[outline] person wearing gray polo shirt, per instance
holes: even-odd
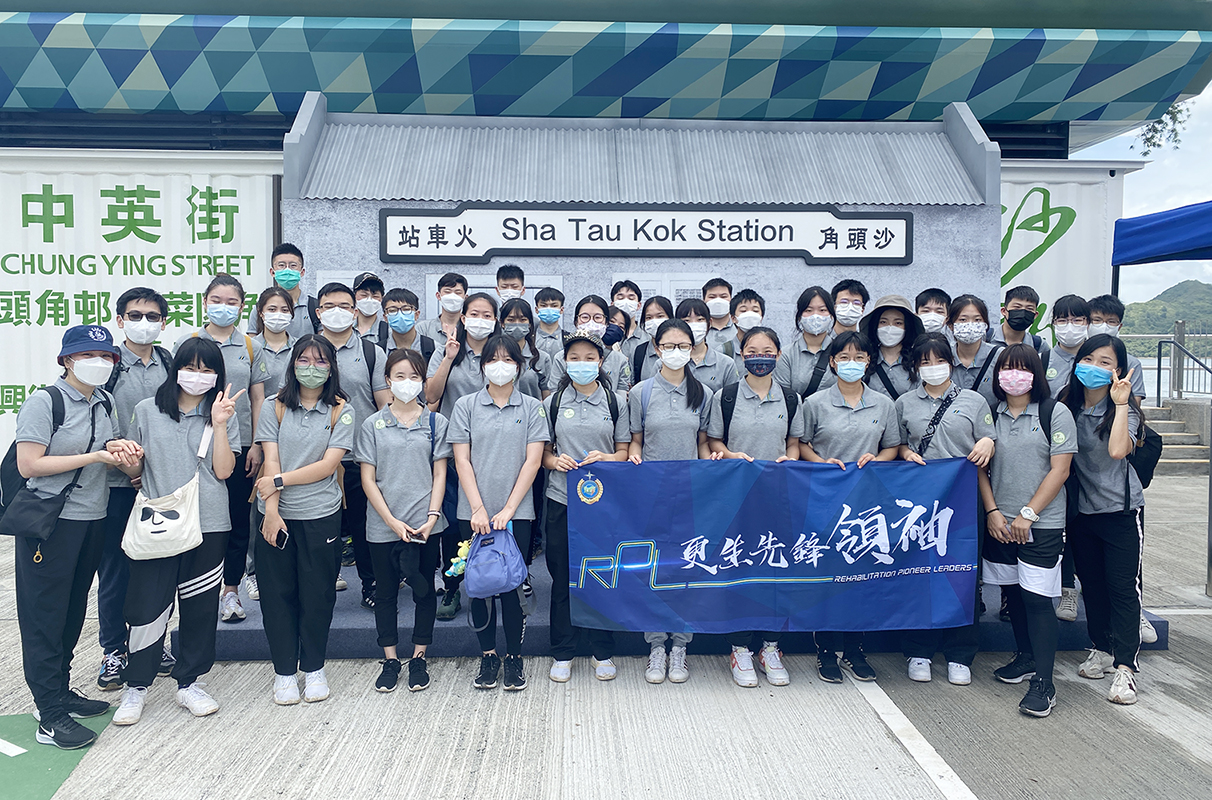
[[[529,302],[520,298],[507,300],[501,307],[502,329],[518,343],[523,355],[522,371],[518,381],[518,388],[536,399],[543,400],[548,396],[555,385],[552,381],[554,371],[550,354],[536,346],[535,336],[536,324]]]
[[[1089,338],[1077,352],[1074,376],[1078,385],[1071,384],[1064,399],[1076,421],[1079,450],[1073,461],[1078,480],[1077,515],[1069,525],[1077,576],[1081,581],[1086,608],[1088,632],[1094,647],[1077,672],[1082,678],[1101,679],[1108,671],[1115,673],[1107,699],[1120,705],[1137,702],[1136,674],[1139,648],[1141,604],[1139,575],[1143,538],[1142,522],[1144,501],[1142,484],[1128,457],[1133,452],[1144,417],[1131,388],[1131,377],[1125,369],[1127,354],[1122,341],[1105,333]]]
[[[421,333],[419,324],[416,319],[419,312],[419,301],[415,293],[405,288],[393,288],[385,294],[382,302],[386,321],[391,332],[383,346],[388,354],[398,348],[418,350],[427,364],[439,346],[433,338]]]
[[[255,307],[254,316],[259,322],[260,333],[254,337],[254,341],[262,345],[263,362],[268,376],[262,389],[266,397],[274,396],[281,386],[290,360],[290,355],[297,338],[290,331],[290,295],[281,287],[270,287],[262,292]]]
[[[871,342],[878,346],[876,358],[867,375],[866,382],[874,390],[894,400],[917,385],[910,368],[909,357],[917,337],[924,332],[921,322],[906,297],[888,295],[877,300],[874,307],[861,322],[860,328]]]
[[[271,275],[274,285],[288,292],[291,299],[291,310],[292,318],[287,328],[291,336],[296,339],[304,335],[315,333],[318,327],[318,320],[316,316],[316,301],[314,297],[303,294],[300,284],[306,270],[301,250],[291,243],[282,243],[274,248],[271,257]],[[250,321],[248,332],[253,334],[261,332],[260,324],[261,320],[254,316]]]
[[[643,300],[643,294],[637,284],[629,280],[617,281],[612,287],[610,298],[612,305],[626,315],[626,325],[622,326],[624,335],[619,344],[620,351],[630,360],[636,347],[652,337],[644,330],[640,316],[640,304]]]
[[[992,367],[1002,346],[991,344],[984,339],[988,326],[988,312],[985,302],[974,295],[966,294],[954,299],[948,311],[948,326],[954,336],[954,366],[951,379],[961,388],[972,390],[983,396],[991,409],[997,402],[992,389]]]
[[[737,338],[737,329],[731,317],[731,303],[733,288],[731,284],[720,276],[705,282],[702,292],[702,299],[709,310],[709,328],[706,338],[708,346],[721,351],[727,343],[735,342]]]
[[[435,318],[419,320],[416,324],[417,332],[428,337],[434,341],[438,349],[444,348],[448,340],[454,336],[458,324],[462,319],[465,299],[468,293],[468,284],[465,277],[457,273],[450,272],[439,277],[436,295],[439,306],[439,315]]]
[[[845,471],[847,463],[855,463],[860,470],[870,461],[895,461],[902,442],[897,414],[892,399],[873,390],[864,383],[877,351],[875,345],[863,334],[847,330],[836,337],[830,348],[830,367],[839,381],[827,390],[815,394],[804,402],[801,456],[804,460],[835,465]],[[837,653],[842,652],[842,663],[857,681],[873,681],[877,677],[862,651],[863,633],[820,631],[813,634],[817,648],[818,674],[823,681],[841,684],[842,676]]]
[[[606,316],[609,306],[603,298],[595,295],[589,295],[578,301],[574,314],[574,330],[583,330],[601,338],[606,330]],[[614,391],[626,393],[635,381],[629,360],[623,353],[607,346],[602,369]],[[553,361],[553,385],[558,385],[563,379],[565,372],[564,357],[562,351]]]
[[[553,362],[563,357],[565,332],[561,327],[561,319],[564,311],[565,297],[560,290],[550,287],[544,287],[535,294],[535,314],[538,319],[538,325],[535,335],[536,346],[547,353]]]
[[[829,357],[829,346],[833,338],[834,316],[831,295],[821,286],[812,286],[802,292],[797,302],[795,317],[798,334],[782,352],[774,373],[775,382],[805,398],[836,383],[836,376],[828,369]]]
[[[341,550],[342,483],[337,474],[343,458],[353,449],[356,429],[354,413],[341,389],[339,360],[332,344],[321,336],[308,335],[301,338],[292,353],[292,366],[277,397],[263,402],[256,437],[265,449],[265,469],[256,482],[259,535],[256,541],[261,607],[275,673],[273,700],[278,705],[298,704],[300,696],[296,673],[301,669],[305,674],[304,701],[322,702],[330,693],[323,667],[335,600]]]
[[[684,320],[672,319],[663,322],[658,328],[654,340],[662,361],[662,368],[652,377],[635,385],[629,395],[628,406],[631,440],[628,459],[637,465],[646,460],[656,461],[710,459],[710,450],[707,443],[707,429],[711,406],[712,392],[700,384],[688,367],[693,346],[693,334]],[[650,683],[663,683],[667,674],[672,683],[685,682],[689,677],[686,661],[686,645],[694,638],[691,632],[645,632],[645,640],[650,644],[650,657],[644,678]],[[672,640],[668,658],[668,674],[665,647],[666,640]]]
[[[919,388],[902,395],[895,401],[902,443],[899,454],[902,459],[923,465],[927,459],[966,458],[980,467],[986,466],[993,455],[996,432],[988,403],[977,393],[960,387],[951,379],[955,358],[950,344],[942,333],[927,333],[917,339],[912,356],[912,364],[922,383]],[[931,659],[940,649],[948,660],[948,682],[967,686],[971,681],[971,667],[978,645],[978,628],[975,618],[973,624],[949,629],[902,632],[902,644],[911,680],[925,682],[931,681]],[[983,520],[977,525],[983,530]]]
[[[1050,396],[1041,360],[1031,343],[1024,342],[1006,347],[995,366],[994,390],[1000,401],[994,415],[998,446],[989,468],[978,476],[987,525],[983,551],[983,575],[986,582],[1001,586],[1015,635],[1016,651],[1011,662],[993,671],[1000,681],[1013,684],[1030,678],[1029,690],[1019,705],[1020,712],[1030,716],[1047,717],[1056,701],[1052,677],[1059,630],[1051,599],[1061,595],[1061,568],[1067,505],[1064,487],[1078,443],[1072,412]]]
[[[515,339],[499,333],[486,340],[481,360],[488,387],[463,397],[456,404],[448,431],[459,479],[457,516],[461,536],[467,539],[512,527],[512,534],[527,565],[531,562],[534,509],[531,486],[542,462],[543,444],[550,439],[546,414],[541,402],[519,391],[515,384],[523,358]],[[502,626],[505,632],[504,689],[521,690],[527,685],[520,653],[525,624],[518,591],[509,591],[499,596]],[[471,617],[483,653],[480,670],[472,684],[478,689],[495,689],[502,663],[496,652],[496,605],[493,599],[472,598]]]

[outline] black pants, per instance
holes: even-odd
[[[1141,523],[1141,508],[1131,511],[1092,515],[1080,514],[1069,525],[1077,574],[1082,583],[1089,635],[1095,648],[1113,655],[1115,666],[1127,666],[1137,670],[1137,657],[1140,647],[1140,626],[1141,600],[1139,579],[1143,538]]]
[[[460,525],[453,522],[457,519],[458,481],[454,460],[450,459],[448,464],[446,486],[442,507],[443,516],[449,523],[447,529],[441,533],[441,559],[442,580],[446,592],[457,590],[462,582],[462,575],[450,576],[445,574],[457,556],[460,541],[464,540]]]
[[[1061,582],[1062,588],[1072,589],[1076,588],[1074,559],[1072,550],[1071,537],[1066,537],[1061,564]]]
[[[834,653],[840,652],[845,656],[855,655],[861,651],[864,637],[864,632],[822,632],[814,632],[814,641],[819,653]]]
[[[316,520],[284,520],[290,537],[281,551],[259,535],[256,541],[258,578],[264,624],[276,675],[293,675],[299,670],[313,672],[323,668],[336,595],[335,582],[340,567],[341,547],[341,511]]]
[[[130,627],[128,664],[123,676],[127,686],[148,688],[157,674],[168,624],[176,600],[179,604],[179,644],[173,676],[179,686],[187,686],[212,668],[215,658],[216,622],[228,534],[224,532],[204,533],[202,545],[174,557],[145,560],[131,560],[130,581],[125,604],[125,616]]]
[[[1051,599],[1015,584],[1002,586],[1002,591],[1005,596],[1018,652],[1031,655],[1035,659],[1036,675],[1052,682],[1055,658],[1058,643],[1059,627]]]
[[[374,571],[371,555],[366,538],[367,499],[362,486],[360,468],[358,464],[351,462],[344,462],[344,480],[345,507],[341,520],[341,536],[351,538],[356,562],[356,569],[360,580],[363,596],[374,594]]]
[[[500,600],[502,625],[506,640],[506,655],[520,655],[525,629],[525,621],[517,591],[511,591],[493,598],[472,598],[470,603],[472,623],[477,632],[477,637],[482,651],[487,652],[496,649],[496,600]],[[530,542],[533,528],[532,521],[514,519],[512,525],[516,544],[523,553]],[[469,521],[459,520],[462,539],[471,539],[472,531]]]
[[[80,521],[60,519],[46,542],[30,537],[15,537],[15,574],[16,600],[25,677],[39,711],[43,715],[60,706],[62,697],[69,688],[71,659],[82,629],[90,589],[100,561],[104,540],[104,520]]]
[[[238,586],[244,574],[250,538],[250,498],[254,489],[255,478],[246,476],[249,447],[244,447],[237,459],[233,473],[225,482],[228,492],[228,501],[231,530],[227,540],[223,571],[223,585],[228,586]]]
[[[971,666],[979,646],[979,629],[982,557],[984,540],[986,536],[985,516],[978,513],[977,554],[978,575],[973,599],[974,609],[972,623],[957,627],[944,629],[904,630],[901,635],[903,655],[907,658],[933,658],[934,654],[941,651],[948,662]]]
[[[546,541],[544,551],[547,567],[552,578],[552,591],[550,603],[550,627],[551,657],[556,660],[570,660],[576,656],[579,635],[587,637],[593,656],[599,660],[612,659],[614,652],[614,637],[612,631],[574,627],[570,620],[569,551],[566,505],[547,499],[546,504],[545,537]]]
[[[135,500],[136,489],[116,487],[110,489],[107,513],[104,525],[104,541],[97,579],[97,601],[99,628],[99,643],[104,653],[126,652],[127,630],[124,613],[124,607],[129,577],[129,559],[121,548],[121,543],[127,522]]]
[[[440,534],[434,534],[424,544],[400,541],[384,543],[368,542],[373,566],[376,587],[374,608],[378,646],[383,647],[395,647],[399,642],[398,621],[398,606],[399,584],[402,576],[411,589],[415,608],[412,639],[412,644],[426,646],[432,643],[436,616],[437,600],[432,578],[440,557]]]

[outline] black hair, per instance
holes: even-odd
[[[180,422],[181,416],[179,405],[179,389],[177,378],[180,369],[197,363],[214,371],[217,377],[215,386],[203,395],[200,405],[200,414],[209,421],[211,408],[219,392],[226,388],[226,369],[221,349],[215,341],[199,336],[191,336],[182,340],[175,355],[166,370],[166,379],[156,391],[154,401],[158,410],[168,416],[175,422]]]
[[[895,311],[902,313],[905,335],[900,344],[900,349],[901,356],[898,364],[892,366],[899,367],[909,373],[911,369],[907,355],[911,352],[916,339],[924,330],[922,325],[915,315],[900,307],[886,306],[877,306],[867,317],[867,323],[864,332],[867,337],[878,350],[881,345],[878,337],[879,323],[884,312]],[[878,357],[872,356],[872,362],[876,361]]]
[[[356,297],[355,293],[351,288],[344,284],[339,282],[330,282],[321,287],[316,296],[319,302],[326,296],[330,294],[341,293],[345,293],[349,295],[351,302],[356,302]]]
[[[579,317],[582,309],[586,305],[591,304],[599,307],[609,323],[609,316],[611,304],[600,296],[591,294],[584,297],[576,304],[573,322],[574,327],[577,325],[576,318]]]
[[[168,306],[166,298],[158,292],[148,287],[134,287],[123,292],[116,301],[115,308],[116,314],[121,317],[124,313],[128,304],[135,301],[148,301],[156,303],[163,317],[167,317],[168,311]]]
[[[264,333],[263,318],[264,308],[272,298],[276,297],[285,301],[293,313],[294,304],[294,300],[287,291],[279,286],[274,285],[267,288],[261,292],[256,303],[255,310],[255,316],[257,324],[257,328]]]
[[[393,288],[385,294],[382,301],[385,306],[388,302],[406,303],[414,309],[414,311],[419,311],[419,299],[414,292],[406,288]]]
[[[610,297],[613,300],[619,291],[624,288],[630,289],[636,294],[638,303],[643,301],[643,294],[638,285],[634,282],[630,280],[620,280],[613,285],[610,292]]]
[[[868,355],[868,364],[867,369],[869,370],[875,361],[877,349],[866,335],[858,331],[852,331],[848,330],[837,336],[830,345],[830,358],[831,362],[848,346],[853,346]],[[829,369],[836,375],[836,369],[832,363]]]
[[[498,268],[496,275],[496,282],[498,283],[503,280],[520,280],[525,286],[525,280],[524,271],[518,266],[511,264],[505,264]]]
[[[910,374],[915,382],[920,380],[919,366],[928,356],[933,356],[943,359],[953,370],[956,362],[951,345],[944,334],[940,332],[925,333],[918,337],[912,349]]]
[[[497,325],[489,338],[500,333],[500,319],[499,308],[495,299],[487,293],[478,292],[466,297],[464,301],[462,315],[466,314],[472,302],[479,300],[487,301],[491,306]],[[461,347],[452,362],[452,367],[460,365],[466,353],[467,333],[461,318],[456,325],[456,339]]]
[[[646,319],[649,308],[654,304],[660,307],[665,313],[667,318],[673,318],[674,314],[674,310],[671,301],[667,298],[658,295],[649,297],[642,305],[638,320],[642,324]]]
[[[993,369],[992,390],[998,401],[1007,401],[1007,395],[996,377],[1004,369],[1019,369],[1031,372],[1034,376],[1030,398],[1031,402],[1040,403],[1052,394],[1045,373],[1041,357],[1030,343],[1024,342],[1005,347],[999,355]]]
[[[295,363],[300,356],[309,349],[316,349],[329,366],[329,375],[321,390],[320,400],[330,407],[335,406],[338,400],[349,400],[349,396],[340,388],[339,368],[336,350],[332,343],[322,336],[314,334],[307,334],[299,338],[292,350],[277,397],[288,409],[300,409],[300,385],[295,374]]]
[[[297,246],[288,242],[283,242],[278,245],[272,250],[271,257],[271,264],[278,255],[293,255],[299,258],[301,266],[304,262],[303,254]]]
[[[246,295],[245,290],[240,281],[235,277],[227,273],[217,273],[213,279],[208,283],[203,296],[206,297],[216,288],[222,286],[229,286],[234,288],[238,291],[242,306]]]
[[[521,369],[524,363],[524,357],[520,348],[517,343],[511,336],[499,332],[493,334],[487,339],[481,355],[480,368],[481,374],[489,363],[502,349],[518,368],[518,375],[514,378],[520,377]]]
[[[538,291],[535,297],[535,302],[536,306],[541,303],[558,302],[562,308],[565,302],[565,295],[559,290],[552,287],[544,287]]]
[[[740,349],[743,353],[745,346],[750,339],[757,335],[762,335],[768,337],[773,343],[777,350],[781,352],[781,343],[778,334],[773,329],[761,326],[757,326],[743,333],[740,342]]]
[[[444,274],[439,278],[437,286],[439,293],[441,289],[456,286],[460,286],[466,294],[469,288],[467,280],[463,275],[453,272],[449,272]]]
[[[1082,317],[1088,321],[1090,316],[1090,305],[1086,300],[1074,294],[1070,294],[1058,298],[1054,303],[1051,310],[1051,318],[1054,320],[1058,318]]]
[[[815,298],[820,297],[824,303],[831,318],[835,318],[835,310],[832,297],[822,286],[810,286],[802,292],[797,301],[794,322],[796,326],[796,330],[799,330],[799,320]]]
[[[704,400],[704,390],[701,384],[695,377],[691,369],[683,368],[687,399],[687,408],[694,410],[700,409]],[[662,322],[653,338],[654,347],[660,344],[661,340],[668,331],[675,330],[682,332],[688,337],[692,346],[694,342],[694,336],[686,322],[680,319],[672,318]]]
[[[600,360],[597,381],[607,393],[613,390],[610,385],[609,378],[603,368],[607,351],[596,345],[590,340],[581,336],[567,338],[564,344],[565,364],[568,350],[577,343],[585,343],[595,347],[599,355]],[[557,396],[561,395],[568,386],[572,385],[572,381],[566,369],[554,392]]]
[[[1020,285],[1007,290],[1004,301],[1004,305],[1008,305],[1013,300],[1020,300],[1038,306],[1040,300],[1037,291],[1031,287],[1026,285]]]
[[[730,296],[733,292],[733,286],[726,280],[721,277],[717,277],[711,279],[704,284],[702,288],[702,296],[705,300],[707,292],[711,289],[721,287],[727,289]]]
[[[1096,312],[1106,315],[1112,315],[1118,318],[1122,324],[1125,314],[1126,309],[1123,302],[1113,295],[1105,294],[1089,299],[1088,304],[1090,315]]]
[[[845,291],[859,295],[864,305],[868,303],[870,299],[869,292],[862,282],[855,279],[843,279],[835,284],[831,292],[832,299],[836,302],[837,297],[840,292]]]
[[[689,297],[682,300],[677,307],[675,316],[679,319],[685,319],[692,314],[698,315],[709,321],[711,319],[710,312],[705,302],[699,298]]]
[[[928,288],[919,293],[915,299],[915,311],[919,310],[928,303],[935,302],[941,303],[945,308],[949,308],[951,304],[951,296],[946,292],[939,288]]]
[[[530,304],[524,299],[517,298],[506,301],[501,307],[499,323],[503,326],[507,318],[516,311],[520,311],[526,319],[528,324],[528,329],[524,339],[531,353],[529,368],[535,370],[540,357],[540,352],[534,341],[536,325],[535,320]]]
[[[393,368],[401,361],[408,361],[416,373],[420,376],[423,385],[426,381],[427,365],[423,355],[417,351],[410,348],[397,348],[388,353],[384,370],[384,376],[389,378]]]
[[[614,305],[609,305],[606,312],[607,320],[607,324],[618,324],[613,322],[613,318],[620,314],[628,320],[626,326],[619,326],[624,328],[625,333],[630,333],[634,325],[638,324],[626,312]]]
[[[946,320],[947,325],[952,325],[962,311],[970,305],[975,306],[986,324],[990,323],[987,305],[982,299],[971,294],[965,294],[957,297],[953,300],[948,309]]]
[[[1099,334],[1087,339],[1078,350],[1073,360],[1068,383],[1058,399],[1068,406],[1075,419],[1079,419],[1084,410],[1085,398],[1085,386],[1076,378],[1076,369],[1083,359],[1101,347],[1111,347],[1115,355],[1118,369],[1112,374],[1121,377],[1127,373],[1128,355],[1123,341],[1108,334]],[[1107,410],[1104,414],[1102,420],[1096,428],[1096,432],[1101,440],[1109,438],[1115,415],[1113,405],[1108,403]],[[1143,425],[1144,415],[1139,402],[1132,392],[1129,392],[1128,404],[1139,414]]]
[[[764,298],[754,290],[750,289],[742,289],[733,296],[730,302],[730,313],[735,316],[737,309],[742,302],[757,301],[761,312],[764,316],[766,309],[766,304]]]

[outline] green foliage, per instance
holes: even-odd
[[[1180,102],[1175,102],[1167,110],[1160,119],[1149,122],[1141,128],[1138,137],[1140,144],[1142,156],[1149,156],[1153,151],[1161,149],[1168,144],[1176,150],[1181,142],[1181,133],[1186,124],[1190,111]],[[1138,146],[1134,143],[1130,148],[1134,149]]]
[[[1122,334],[1173,334],[1175,320],[1185,320],[1187,333],[1212,333],[1212,285],[1195,280],[1186,280],[1167,289],[1149,301],[1130,304],[1126,308]],[[1156,340],[1125,340],[1130,353],[1142,358],[1156,356]],[[1212,341],[1196,338],[1185,346],[1200,357],[1212,356]]]

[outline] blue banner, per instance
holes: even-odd
[[[977,486],[975,466],[962,458],[919,465],[907,462],[872,462],[862,468],[800,462],[693,461],[597,464],[568,474],[568,520],[572,624],[609,630],[723,633],[738,631],[869,631],[957,627],[973,622],[977,575]]]

